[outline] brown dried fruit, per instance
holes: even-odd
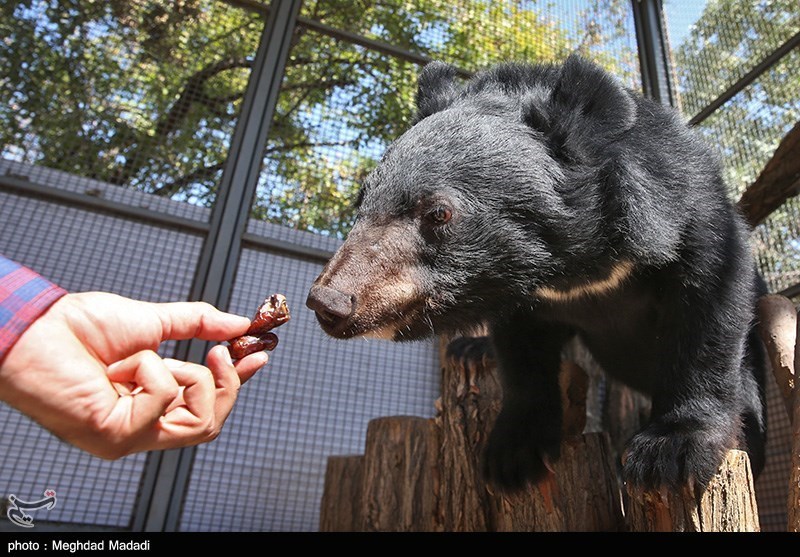
[[[290,315],[285,296],[278,294],[273,294],[265,300],[258,309],[250,327],[246,334],[256,336],[269,331],[289,321]]]
[[[242,336],[229,340],[229,351],[233,359],[239,359],[256,352],[266,350],[274,350],[278,343],[278,337],[269,331],[285,323],[290,320],[290,314],[285,296],[279,294],[272,294],[259,307],[248,331]]]
[[[245,335],[232,340],[228,348],[233,359],[240,359],[250,354],[260,351],[267,350],[272,351],[278,345],[278,337],[273,333],[269,332],[259,337],[257,336]]]

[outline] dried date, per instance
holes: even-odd
[[[270,351],[274,350],[278,343],[278,337],[273,333],[269,332],[261,336],[244,335],[230,341],[229,347],[229,351],[233,359],[240,359],[250,354],[260,351],[266,350]]]
[[[266,350],[274,350],[278,343],[278,337],[270,331],[290,320],[290,314],[285,296],[279,294],[272,294],[259,307],[249,329],[244,335],[230,340],[228,349],[233,359],[239,359],[256,352]]]

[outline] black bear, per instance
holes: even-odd
[[[561,413],[557,377],[562,345],[577,333],[606,372],[652,397],[651,421],[629,441],[623,471],[628,482],[644,487],[708,484],[728,448],[747,449],[756,474],[763,466],[766,419],[763,398],[765,360],[754,322],[756,298],[765,290],[748,245],[749,229],[727,198],[717,158],[676,113],[621,86],[608,72],[575,54],[562,65],[503,64],[479,73],[461,86],[452,67],[435,61],[420,73],[415,125],[389,146],[376,169],[366,178],[359,193],[357,217],[352,231],[312,286],[307,301],[325,332],[339,339],[367,335],[398,340],[418,339],[437,333],[463,332],[485,322],[504,386],[503,406],[487,444],[483,467],[490,482],[510,490],[539,480],[559,454]]]

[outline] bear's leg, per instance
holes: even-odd
[[[641,371],[653,373],[653,383],[651,423],[631,439],[623,458],[625,479],[631,484],[650,489],[665,486],[673,489],[686,485],[704,488],[715,474],[727,451],[740,445],[742,435],[742,414],[744,410],[741,374],[747,323],[746,318],[725,320],[714,315],[713,308],[707,308],[707,314],[715,318],[701,323],[705,308],[698,302],[699,309],[694,312],[686,311],[671,321],[675,326],[662,329],[656,369]]]
[[[506,490],[521,489],[527,482],[536,482],[544,478],[551,463],[558,459],[560,449],[562,413],[558,377],[561,349],[571,332],[565,327],[557,324],[540,322],[527,312],[520,310],[501,322],[494,323],[491,328],[491,339],[503,387],[503,406],[488,440],[484,458],[484,474],[491,483]]]

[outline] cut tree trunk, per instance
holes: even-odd
[[[679,492],[657,491],[628,490],[629,505],[627,511],[630,530],[645,532],[755,532],[760,531],[754,488],[747,454],[738,450],[731,450],[727,455],[717,474],[702,493],[696,495],[687,487]]]
[[[481,473],[483,451],[502,404],[502,390],[494,362],[487,358],[451,359],[442,357],[442,397],[436,401],[437,416],[431,420],[406,416],[374,419],[368,425],[364,461],[350,457],[328,464],[327,482],[342,482],[343,487],[326,487],[322,505],[321,530],[353,528],[370,531],[617,531],[625,528],[616,457],[607,433],[585,433],[588,378],[579,365],[564,360],[559,378],[562,393],[564,434],[560,460],[552,464],[552,473],[541,482],[514,493],[504,493],[486,484]],[[629,526],[635,530],[757,531],[759,527],[747,454],[733,450],[705,493],[630,493]],[[627,420],[619,423],[620,430],[641,419],[641,404],[631,402]],[[336,511],[351,515],[343,519],[330,516]],[[619,391],[622,402],[625,391]]]
[[[773,374],[784,400],[790,420],[793,420],[793,414],[795,383],[795,349],[797,334],[797,312],[792,301],[782,295],[767,295],[760,298],[758,304],[759,330],[767,351],[772,368]]]
[[[364,459],[362,493],[363,531],[387,532],[436,531],[437,527],[438,486],[436,481],[438,454],[438,435],[432,420],[407,415],[373,419],[368,423]]]
[[[792,413],[793,417],[792,432],[792,447],[788,504],[788,514],[787,527],[789,532],[800,532],[800,389],[795,381],[795,387],[791,397],[792,401]],[[796,372],[800,363],[800,343],[796,342],[794,354],[794,368]],[[800,335],[800,319],[798,319],[798,328],[796,334],[796,340]]]
[[[328,458],[320,514],[320,531],[327,532],[353,532],[362,530],[362,499],[363,455],[349,455],[345,456],[332,456]]]
[[[618,485],[607,436],[601,433],[582,434],[585,418],[587,377],[577,365],[565,361],[560,374],[564,407],[564,428],[567,435],[562,446],[562,456],[554,465],[554,473],[541,483],[516,493],[505,494],[486,484],[481,474],[481,459],[486,440],[502,404],[502,392],[494,363],[486,359],[478,362],[446,361],[443,370],[441,410],[436,420],[441,429],[442,449],[441,483],[443,527],[447,531],[617,531],[623,525]]]

